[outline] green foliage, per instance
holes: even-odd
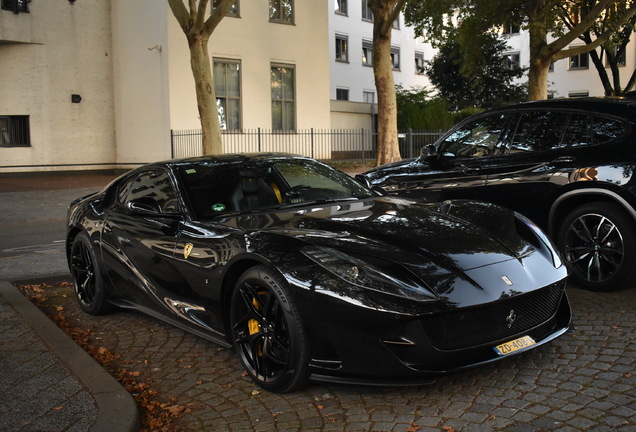
[[[461,110],[468,107],[476,107],[485,109],[522,101],[526,98],[525,89],[522,85],[514,84],[514,80],[522,76],[524,71],[520,68],[510,69],[504,54],[507,49],[507,45],[494,34],[489,32],[482,35],[482,44],[479,56],[471,57],[457,35],[457,30],[449,30],[449,36],[444,43],[440,45],[438,53],[432,61],[428,62],[425,71],[432,83],[443,98],[447,100],[453,110]]]
[[[449,102],[439,97],[432,97],[429,90],[419,87],[413,87],[408,90],[399,85],[396,88],[396,97],[398,112],[398,130],[412,129],[417,130],[447,130],[460,120],[482,110],[472,107],[457,111],[452,111]]]

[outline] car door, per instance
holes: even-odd
[[[503,154],[494,160],[487,175],[485,199],[519,211],[541,224],[547,222],[546,216],[558,188],[568,183],[570,172],[577,167],[577,159],[573,153],[574,141],[587,141],[587,115],[553,110],[526,110],[518,113],[514,121],[514,130]]]
[[[502,145],[506,135],[506,123],[508,116],[504,113],[492,113],[467,122],[459,126],[452,131],[436,145],[436,155],[421,158],[416,162],[410,165],[408,171],[391,178],[386,190],[393,191],[399,190],[400,194],[408,196],[423,196],[433,201],[457,198],[481,199],[486,180],[491,159]]]
[[[102,247],[101,251],[108,277],[119,294],[123,297],[131,300],[140,305],[155,309],[165,307],[164,303],[165,291],[179,292],[185,284],[182,277],[173,264],[174,252],[178,234],[178,230],[183,218],[180,206],[175,190],[168,173],[162,170],[150,170],[133,175],[120,184],[113,204],[105,211],[104,216],[101,241]]]

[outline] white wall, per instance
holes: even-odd
[[[170,53],[167,32],[168,18],[174,19],[166,1],[148,0],[112,0],[112,42],[115,55],[113,63],[116,143],[116,163],[121,164],[137,164],[167,159],[171,158],[168,80],[168,57]]]
[[[295,25],[269,23],[268,2],[243,0],[240,4],[240,18],[225,17],[214,32],[209,45],[210,57],[241,61],[241,95],[242,125],[244,129],[272,129],[270,71],[271,63],[294,64],[296,73],[296,116],[298,129],[329,127],[329,80],[328,47],[322,42],[328,37],[327,2],[295,0]],[[200,129],[193,81],[186,38],[173,16],[168,18],[169,35],[170,115],[172,129]]]
[[[109,20],[110,4],[101,0],[84,0],[73,4],[67,2],[41,1],[29,3],[30,12],[16,15],[9,11],[0,10],[0,40],[5,42],[18,41],[30,43],[0,43],[0,115],[28,115],[30,123],[31,147],[21,148],[0,148],[0,172],[99,168],[108,167],[114,159],[114,131],[112,93],[112,56]],[[71,103],[71,94],[79,94],[82,98],[81,103]]]

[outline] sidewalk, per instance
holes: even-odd
[[[92,431],[96,432],[135,431],[139,429],[139,417],[135,401],[129,393],[89,355],[73,341],[10,283],[0,280],[0,368],[3,372],[0,377],[0,430],[8,432],[17,431]],[[93,187],[97,191],[116,176],[109,173],[82,173],[65,175],[51,174],[0,177],[0,194],[4,194],[5,198],[14,197],[16,192],[57,190]],[[9,202],[4,206],[11,206],[16,204]]]

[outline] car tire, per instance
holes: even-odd
[[[231,333],[234,346],[247,373],[258,385],[267,390],[279,393],[291,392],[306,386],[308,381],[308,345],[300,315],[289,293],[289,287],[282,277],[266,266],[256,266],[246,271],[238,280],[232,294],[230,311]]]
[[[71,250],[70,266],[76,297],[81,308],[86,312],[93,315],[99,315],[107,313],[112,310],[112,306],[108,301],[107,295],[104,284],[91,242],[86,232],[82,232],[74,238]]]
[[[579,287],[595,291],[608,291],[623,288],[627,285],[634,282],[636,275],[636,223],[622,208],[614,203],[589,203],[574,209],[566,216],[558,232],[557,244],[564,257],[570,271],[570,277]]]

